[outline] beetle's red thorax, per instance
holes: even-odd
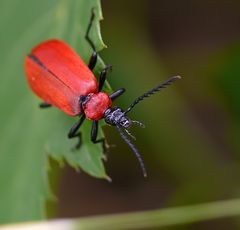
[[[89,99],[84,106],[84,112],[86,116],[87,119],[94,120],[98,120],[102,118],[104,114],[105,111],[112,105],[112,101],[111,100],[107,94],[103,92],[98,92],[100,93],[94,94],[89,98]]]

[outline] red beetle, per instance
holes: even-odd
[[[175,76],[139,97],[124,111],[118,107],[111,107],[113,100],[125,92],[125,88],[121,88],[109,95],[101,91],[105,82],[107,71],[112,68],[108,64],[102,71],[99,78],[99,85],[92,71],[97,63],[97,54],[93,41],[89,38],[89,34],[95,15],[93,10],[92,15],[87,30],[85,38],[93,49],[93,53],[87,66],[77,54],[74,50],[72,50],[65,42],[58,40],[52,40],[46,41],[33,48],[30,54],[25,57],[25,69],[28,82],[35,94],[41,98],[44,102],[39,105],[42,109],[50,106],[54,106],[71,116],[80,116],[79,121],[69,130],[68,137],[71,138],[78,137],[79,141],[76,148],[79,148],[81,144],[81,135],[78,131],[85,118],[93,121],[91,136],[92,143],[104,142],[104,139],[97,140],[98,122],[103,117],[107,123],[116,127],[121,136],[132,149],[137,157],[143,171],[144,176],[147,176],[143,161],[137,150],[130,140],[127,135],[134,138],[131,134],[128,129],[133,123],[144,126],[141,122],[132,120],[125,115],[138,103],[138,102],[160,90],[181,77]]]

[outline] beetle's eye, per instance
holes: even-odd
[[[126,121],[122,121],[120,122],[121,126],[124,126],[125,122]]]
[[[125,128],[128,128],[130,126],[130,122],[126,119],[122,119],[124,120],[120,121],[120,125]]]

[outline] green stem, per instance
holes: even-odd
[[[233,199],[233,200],[213,202],[210,203],[179,207],[163,209],[151,211],[146,211],[130,213],[109,215],[105,215],[93,217],[80,218],[76,219],[61,219],[52,221],[29,223],[26,224],[24,223],[17,225],[9,225],[2,228],[0,226],[0,230],[14,230],[29,229],[33,230],[38,229],[41,227],[45,227],[50,229],[57,230],[61,229],[68,230],[92,230],[101,229],[108,230],[141,229],[147,229],[155,227],[166,227],[175,225],[186,224],[203,221],[221,218],[240,216],[240,199]]]
[[[204,204],[195,205],[180,207],[163,209],[159,210],[130,213],[124,214],[108,215],[97,217],[82,218],[78,220],[76,220],[74,229],[82,229],[86,230],[95,229],[113,230],[124,229],[148,229],[154,227],[165,227],[175,225],[186,224],[190,223],[203,221],[220,218],[231,217],[236,216],[240,216],[240,199],[233,199],[235,200],[213,202]]]

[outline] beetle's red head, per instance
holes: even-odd
[[[107,94],[103,92],[98,92],[100,93],[92,94],[88,95],[83,107],[84,111],[84,113],[88,119],[93,120],[99,120],[102,118],[103,118],[105,112],[112,104],[112,102],[110,98]]]

